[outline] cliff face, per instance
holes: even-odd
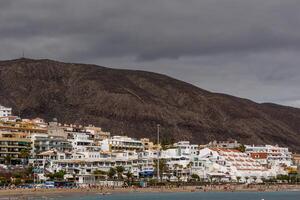
[[[261,144],[266,143],[284,145],[288,146],[294,150],[300,151],[300,109],[270,104],[258,104],[248,100],[222,94],[211,93],[181,81],[159,74],[141,71],[112,69],[93,65],[77,64],[71,64],[47,60],[18,59],[18,60],[0,61],[0,104],[13,107],[15,114],[19,114],[23,117],[40,117],[50,120],[55,117],[61,122],[72,123],[92,124],[100,126],[114,134],[126,134],[130,136],[155,138],[157,123],[161,124],[163,138],[178,140],[190,140],[195,143],[204,143],[214,139],[222,140],[223,139],[234,138],[249,144]]]

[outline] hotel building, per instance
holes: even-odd
[[[0,132],[0,163],[13,164],[20,164],[23,158],[22,152],[28,152],[28,157],[31,147],[31,140],[27,138],[27,134],[23,133],[3,132],[4,131]]]

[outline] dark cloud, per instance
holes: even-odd
[[[299,64],[300,42],[300,0],[194,0],[153,0],[149,1],[135,0],[50,0],[5,0],[0,2],[0,59],[18,58],[24,50],[28,57],[39,58],[43,57],[67,61],[86,62],[119,67],[149,70],[168,74],[195,84],[203,88],[219,92],[223,92],[249,98],[260,102],[269,101],[290,105],[300,105],[300,97],[297,86],[300,82],[298,76],[300,72]]]

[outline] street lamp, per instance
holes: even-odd
[[[159,142],[160,136],[160,124],[157,124],[157,149],[158,147],[157,156],[158,156],[157,163],[157,178],[159,182],[160,180],[160,168],[159,170],[160,165],[160,161],[159,159],[160,155],[160,151],[159,147],[160,141]]]

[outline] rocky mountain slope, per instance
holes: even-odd
[[[100,126],[114,134],[125,134],[136,137],[146,137],[155,138],[157,122],[162,126],[162,138],[178,140],[190,140],[194,143],[203,143],[216,139],[220,140],[234,138],[249,144],[261,144],[266,143],[286,145],[295,150],[300,151],[300,109],[271,104],[258,104],[249,100],[222,94],[213,93],[196,87],[190,84],[159,74],[142,71],[112,69],[93,65],[64,63],[48,60],[22,59],[0,62],[0,104],[13,107],[15,114],[19,114],[23,117],[40,117],[50,120],[55,117],[61,122],[91,124]]]

